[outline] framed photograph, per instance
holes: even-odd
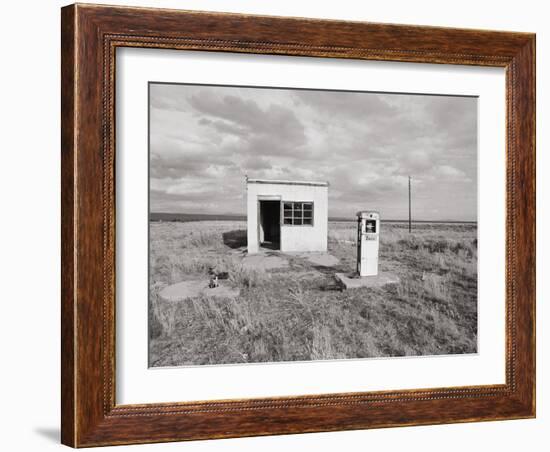
[[[62,443],[78,447],[525,418],[535,417],[535,38],[534,34],[77,4],[62,8]]]

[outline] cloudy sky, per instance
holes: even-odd
[[[329,217],[353,217],[357,210],[378,209],[383,219],[405,219],[408,215],[407,182],[411,174],[413,191],[413,218],[425,220],[477,220],[477,102],[476,98],[396,94],[163,84],[150,84],[150,204],[152,212],[187,213],[245,214],[245,175],[254,178],[329,181]]]

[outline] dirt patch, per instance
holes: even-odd
[[[159,292],[159,296],[165,301],[174,302],[180,301],[191,298],[196,298],[200,296],[204,296],[222,298],[236,298],[239,294],[239,290],[231,287],[225,284],[221,284],[215,288],[208,288],[208,280],[202,279],[200,280],[192,280],[180,282],[166,287]]]

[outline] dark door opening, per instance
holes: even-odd
[[[280,201],[273,201],[259,201],[259,236],[260,246],[266,248],[276,250],[280,250],[280,231],[281,227],[280,222]]]

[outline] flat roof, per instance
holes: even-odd
[[[281,180],[273,180],[263,179],[247,178],[247,184],[269,184],[290,185],[311,186],[328,187],[330,182],[324,181],[303,181]]]

